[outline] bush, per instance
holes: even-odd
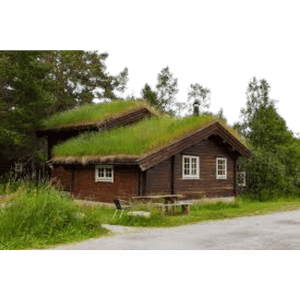
[[[282,157],[280,151],[276,152],[276,153],[264,150],[259,151],[253,151],[253,155],[250,159],[241,161],[241,169],[246,170],[247,178],[247,186],[242,190],[242,194],[247,195],[253,199],[258,199],[261,201],[267,201],[270,199],[286,196],[300,196],[298,171],[297,173],[298,166],[298,162],[296,161],[290,164],[287,161],[287,159]]]

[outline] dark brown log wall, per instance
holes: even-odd
[[[207,197],[220,197],[233,196],[235,191],[234,186],[234,163],[235,159],[223,148],[218,144],[213,141],[208,139],[200,142],[197,144],[175,155],[174,176],[174,193],[184,193],[197,196],[197,195]],[[182,155],[192,155],[199,156],[200,160],[200,179],[182,179]],[[216,157],[222,157],[227,158],[227,179],[216,179]]]
[[[51,170],[51,180],[52,178],[53,182],[58,183],[62,186],[65,191],[71,192],[72,186],[72,174],[71,170],[66,168],[62,166],[57,166]]]
[[[170,158],[150,169],[146,171],[146,190],[145,194],[147,195],[164,194],[171,194],[171,158]]]
[[[56,177],[67,191],[69,191],[78,198],[102,202],[112,202],[116,197],[124,198],[132,196],[138,196],[139,180],[139,170],[137,166],[122,166],[114,165],[114,183],[104,182],[95,182],[95,165],[85,167],[72,166],[73,169],[63,171],[58,165],[52,172],[52,177]]]

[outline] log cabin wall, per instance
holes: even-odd
[[[187,195],[187,198],[196,197],[224,197],[233,196],[235,192],[235,170],[234,172],[235,164],[235,157],[218,144],[212,140],[208,139],[202,141],[178,154],[175,155],[174,172],[174,193],[178,194],[183,193]],[[200,160],[200,179],[182,179],[182,155],[190,155],[199,156]],[[227,179],[216,179],[216,157],[222,157],[227,158]]]
[[[71,170],[63,166],[57,166],[51,170],[51,178],[53,181],[53,182],[57,183],[62,186],[62,188],[66,191],[71,192],[72,188],[72,174]]]
[[[171,165],[172,159],[170,158],[158,164],[152,168],[146,171],[146,182],[145,195],[166,194],[171,194],[172,190],[171,186],[172,184],[172,177],[171,173],[172,167]]]
[[[138,166],[124,165],[114,165],[114,182],[95,182],[95,165],[89,165],[85,167],[77,165],[73,165],[69,167],[56,166],[52,172],[52,178],[56,177],[56,181],[60,181],[65,190],[70,191],[76,198],[102,202],[113,202],[114,199],[118,197],[122,199],[122,197],[126,200],[127,197],[135,196],[139,196],[139,175],[140,171]]]

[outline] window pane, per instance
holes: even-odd
[[[111,168],[106,168],[106,177],[110,177],[108,178],[112,177],[112,172]]]
[[[103,168],[99,168],[98,171],[98,177],[104,177],[104,169]]]

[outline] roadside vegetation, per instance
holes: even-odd
[[[150,209],[145,206],[140,208],[146,211],[151,211],[151,215],[149,218],[134,216],[123,212],[122,217],[117,216],[113,219],[109,220],[109,224],[131,226],[160,227],[169,227],[190,224],[206,221],[230,219],[238,217],[261,215],[277,212],[295,210],[300,208],[300,198],[292,197],[294,198],[281,198],[266,202],[254,201],[251,199],[244,197],[239,197],[235,202],[229,203],[221,203],[221,202],[209,204],[196,204],[191,206],[189,215],[182,215],[180,207],[176,209],[175,215],[165,214],[162,213],[161,209]]]
[[[0,249],[16,249],[43,248],[58,244],[78,241],[106,234],[107,231],[101,226],[101,214],[99,210],[92,207],[82,207],[74,202],[70,197],[56,187],[49,184],[28,182],[24,182],[1,184],[0,211]]]
[[[12,181],[0,184],[0,249],[39,249],[65,243],[78,242],[83,240],[108,234],[108,231],[100,225],[103,224],[149,227],[168,227],[191,224],[207,221],[231,219],[239,217],[269,214],[275,212],[288,211],[300,209],[300,198],[292,197],[274,198],[268,201],[262,202],[245,196],[237,198],[235,202],[228,203],[196,204],[190,207],[189,215],[182,215],[180,207],[176,208],[175,214],[163,213],[161,209],[152,207],[148,203],[131,207],[132,211],[140,210],[151,212],[150,217],[132,216],[125,210],[120,218],[120,212],[113,218],[116,209],[103,206],[94,206],[78,204],[64,192],[49,183],[37,183],[26,181]]]

